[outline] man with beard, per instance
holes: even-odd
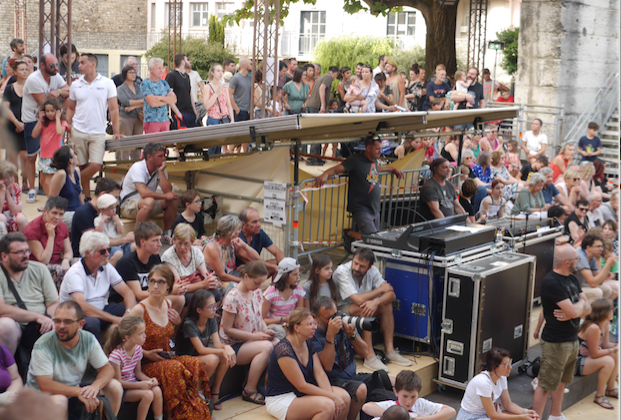
[[[81,308],[85,315],[84,330],[92,332],[99,341],[100,332],[106,329],[112,324],[118,325],[122,317],[131,310],[136,303],[135,295],[123,280],[114,267],[108,262],[110,245],[109,238],[101,232],[88,231],[82,235],[79,248],[81,259],[72,266],[67,272],[60,289],[60,302],[75,301]],[[110,302],[106,305],[106,298],[111,288],[123,297],[123,303]]]
[[[26,175],[29,186],[28,196],[26,202],[33,203],[36,201],[36,192],[34,188],[35,176],[35,164],[37,156],[40,150],[40,137],[32,137],[32,132],[37,123],[40,107],[48,97],[57,99],[60,103],[61,98],[68,98],[70,90],[62,76],[58,74],[58,60],[51,54],[45,54],[41,56],[39,70],[32,73],[25,82],[23,90],[22,109],[22,121],[24,124],[24,135],[26,143],[27,155],[26,168]]]
[[[420,214],[417,214],[417,221],[422,221],[434,219],[439,219],[456,214],[463,214],[465,211],[459,202],[454,186],[448,180],[451,175],[451,166],[447,159],[439,158],[434,160],[430,166],[432,177],[425,182],[421,190],[421,199]]]
[[[348,315],[363,317],[380,317],[380,323],[384,341],[385,352],[390,362],[403,366],[410,366],[413,362],[401,356],[393,346],[394,332],[394,320],[392,304],[396,297],[392,286],[384,280],[378,268],[373,266],[375,258],[373,251],[367,248],[357,248],[354,254],[353,260],[340,266],[334,271],[333,278],[337,284],[340,298],[338,305],[338,309]],[[388,368],[374,353],[372,342],[372,335],[370,331],[362,331],[362,337],[367,346],[364,364],[365,367],[374,371],[382,369],[388,372]]]
[[[68,406],[69,418],[78,418],[83,406],[90,413],[94,412],[101,403],[97,395],[103,394],[109,399],[114,415],[118,414],[123,394],[123,389],[119,381],[114,379],[114,371],[95,336],[81,329],[85,325],[84,314],[80,306],[71,300],[60,304],[56,309],[53,320],[56,330],[44,334],[35,344],[28,373],[27,386],[52,394],[54,404],[64,408],[66,419]],[[92,384],[81,386],[81,381],[89,364],[99,372]]]
[[[264,261],[270,276],[278,271],[278,264],[284,257],[284,253],[276,246],[268,235],[261,228],[259,212],[253,208],[249,207],[241,211],[239,217],[242,223],[241,231],[238,237],[243,241],[249,245],[260,255],[264,248],[274,256],[274,259]],[[249,254],[244,252],[237,255],[237,266],[252,261],[245,257]]]
[[[551,405],[549,419],[554,420],[564,420],[561,410],[564,394],[565,384],[571,382],[576,371],[576,363],[579,349],[578,332],[581,318],[590,313],[591,307],[575,275],[577,271],[578,256],[575,250],[570,244],[557,244],[554,255],[554,269],[542,279],[541,290],[541,302],[546,323],[541,338],[542,354],[538,385],[534,394],[533,409],[542,417],[548,395],[551,391]]]
[[[25,374],[30,360],[30,353],[35,342],[40,336],[54,329],[54,325],[50,318],[59,302],[57,290],[50,274],[43,264],[33,261],[29,261],[30,251],[26,238],[20,233],[8,233],[0,239],[0,257],[1,261],[0,280],[0,343],[7,347],[12,354],[16,354],[17,361],[20,374]]]

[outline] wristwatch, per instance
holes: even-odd
[[[354,341],[356,339],[356,335],[355,333],[350,337],[348,337],[350,341]]]

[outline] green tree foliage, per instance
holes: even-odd
[[[425,55],[426,53],[424,48],[417,45],[408,49],[403,49],[399,48],[395,49],[390,57],[393,60],[397,63],[399,72],[404,71],[409,79],[409,70],[414,63],[418,63],[420,69],[425,69]]]
[[[225,28],[222,22],[218,20],[217,16],[211,15],[208,22],[209,26],[209,42],[214,43],[218,43],[224,46],[225,40],[225,31],[224,33]]]
[[[379,55],[392,55],[396,48],[395,40],[387,37],[365,37],[348,36],[336,38],[324,38],[318,43],[313,52],[313,63],[319,63],[325,72],[329,66],[335,66],[339,67],[348,66],[353,70],[358,62],[371,65],[373,67],[377,67]]]
[[[505,48],[502,52],[503,58],[500,65],[510,76],[517,72],[518,53],[518,46],[519,28],[515,27],[516,28],[509,28],[496,33],[498,40],[505,42]]]
[[[212,42],[206,38],[189,36],[181,40],[181,45],[180,52],[186,54],[188,58],[192,63],[192,69],[198,71],[202,78],[206,80],[208,76],[209,69],[213,63],[221,63],[226,59],[236,59],[231,51],[222,44]],[[159,42],[146,52],[145,57],[148,59],[155,57],[162,58],[171,71],[175,66],[168,63],[168,34],[164,34]]]

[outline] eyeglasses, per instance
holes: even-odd
[[[9,254],[15,254],[19,256],[30,255],[32,251],[29,249],[25,249],[27,250],[15,251],[9,252]]]
[[[588,211],[588,208],[578,208],[579,211]]]
[[[194,204],[201,204],[202,202],[200,199],[198,200],[193,201]]]
[[[149,285],[157,285],[158,287],[162,287],[166,286],[167,282],[163,280],[156,280],[150,279],[148,282]]]
[[[510,361],[502,365],[504,367],[507,369],[511,367],[512,365],[512,359],[510,359]]]
[[[58,66],[58,64],[54,63],[50,64],[48,64],[48,67],[51,68],[57,68]]]
[[[112,248],[105,248],[107,249],[102,249],[96,252],[100,253],[98,254],[102,256],[103,256],[110,253],[111,249]]]
[[[67,319],[61,319],[53,318],[52,320],[54,324],[54,325],[59,326],[63,324],[69,327],[73,325],[74,323],[79,322],[79,320]]]
[[[216,310],[218,305],[216,304],[210,304],[212,305],[208,305],[204,307],[202,308],[205,309],[212,311]]]

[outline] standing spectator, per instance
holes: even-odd
[[[365,64],[361,69],[361,81],[360,85],[362,92],[357,96],[346,94],[344,100],[348,102],[356,100],[366,100],[368,104],[367,107],[367,113],[375,113],[377,105],[379,102],[378,97],[380,92],[379,87],[373,79],[371,66]],[[386,109],[385,105],[380,104],[380,109]]]
[[[252,78],[251,71],[253,70],[251,61],[247,58],[241,58],[239,63],[240,65],[240,69],[238,73],[234,75],[229,84],[229,95],[231,100],[231,104],[234,111],[234,121],[246,121],[250,119],[252,83]],[[245,152],[247,148],[247,144],[242,144],[242,152]],[[297,68],[297,61],[295,65]]]
[[[372,75],[373,77],[378,74],[383,72],[386,77],[387,75],[385,68],[386,63],[389,61],[389,57],[386,55],[380,55],[379,58],[378,66],[374,69],[372,71]]]
[[[483,86],[478,81],[479,72],[477,68],[473,67],[468,70],[466,75],[466,79],[470,84],[468,90],[476,95],[472,104],[474,109],[484,109],[486,105]],[[465,109],[467,104],[466,99],[466,95],[462,93],[452,92],[448,98],[455,103],[459,103],[458,109]],[[462,126],[456,126],[455,129],[459,129],[462,127],[474,128],[470,123]]]
[[[310,91],[310,87],[303,81],[304,69],[302,68],[297,68],[293,78],[283,86],[283,93],[284,108],[287,112],[287,115],[292,115],[299,114],[305,111],[307,101]]]
[[[378,86],[379,90],[378,99],[377,97],[376,103],[378,102],[382,104],[385,108],[389,108],[392,110],[397,109],[393,107],[394,103],[394,95],[391,87],[386,84],[386,76],[382,73],[378,73],[374,78],[374,80]],[[348,92],[348,96],[358,97],[352,89],[353,85]],[[381,112],[380,108],[376,106],[376,112]],[[348,102],[348,104],[352,104],[356,102]],[[363,101],[358,100],[361,105]],[[367,104],[365,108],[368,108],[368,104]],[[366,104],[366,101],[363,102]]]
[[[285,76],[287,72],[287,65],[286,60],[284,60],[279,62],[278,80],[277,85],[278,87],[283,88],[286,82]]]
[[[573,157],[575,149],[574,145],[570,143],[566,143],[566,144],[562,146],[560,151],[558,155],[554,158],[550,164],[550,168],[554,171],[554,182],[557,182],[559,176],[563,175],[567,171],[569,167],[573,162]]]
[[[178,99],[175,103],[171,103],[173,127],[177,129],[186,128],[191,128],[195,127],[197,113],[194,102],[191,96],[191,88],[190,77],[186,71],[187,57],[185,54],[177,54],[174,58],[175,70],[169,73],[166,77],[166,81]]]
[[[229,90],[227,84],[222,82],[223,78],[223,69],[221,65],[216,63],[212,65],[209,71],[208,83],[202,87],[202,99],[203,105],[207,113],[206,126],[224,124],[234,122],[233,117],[234,113]],[[228,144],[223,146],[219,146],[209,149],[209,154],[219,154],[223,151],[226,153],[230,152]]]
[[[579,139],[577,146],[577,151],[582,157],[582,161],[594,162],[598,157],[601,153],[602,149],[602,144],[600,138],[596,135],[599,129],[599,125],[593,121],[588,124],[587,134]]]
[[[579,346],[577,333],[580,323],[580,318],[590,313],[591,307],[586,296],[583,292],[575,275],[578,263],[578,256],[573,247],[567,244],[556,245],[554,255],[554,270],[544,277],[541,287],[541,302],[546,323],[541,336],[542,356],[538,384],[533,397],[533,409],[542,417],[548,396],[551,391],[552,397],[549,419],[560,420],[564,419],[561,410],[564,394],[565,384],[572,382],[575,373]]]
[[[230,59],[225,59],[222,64],[224,73],[228,72],[232,74],[233,76],[235,73],[235,61]]]
[[[143,81],[139,74],[138,62],[136,57],[130,56],[126,58],[123,64],[123,69],[129,66],[133,68],[136,72],[135,85],[140,85]],[[111,78],[117,88],[123,84],[126,78],[121,74],[116,75]]]
[[[116,88],[111,80],[98,74],[97,69],[98,60],[94,54],[81,54],[79,67],[82,76],[75,82],[71,86],[69,101],[67,109],[67,121],[71,135],[71,140],[78,158],[78,164],[81,170],[82,189],[86,198],[90,198],[91,194],[90,187],[91,178],[102,169],[105,150],[106,120],[106,107],[109,111],[113,128],[113,139],[121,139],[119,128],[119,112]]]
[[[40,137],[32,137],[32,132],[37,122],[39,109],[48,97],[59,99],[60,97],[69,98],[69,87],[64,80],[58,73],[58,63],[56,58],[50,54],[44,54],[41,58],[40,67],[38,71],[29,76],[24,85],[22,103],[22,121],[24,124],[24,136],[26,144],[27,157],[26,166],[26,176],[28,183],[29,190],[26,202],[31,203],[36,202],[35,177],[35,164],[37,156],[40,150]]]
[[[82,191],[80,176],[80,171],[77,167],[77,155],[70,146],[62,146],[55,151],[50,166],[56,171],[51,180],[49,195],[51,197],[59,196],[65,198],[68,202],[66,210],[63,217],[63,221],[71,233],[72,222],[75,211],[84,204],[84,198]]]
[[[596,192],[592,192],[588,194],[587,199],[589,203],[589,212],[588,210],[587,215],[589,222],[588,229],[596,227],[602,227],[605,220],[600,209],[603,201],[601,193]]]
[[[177,97],[168,84],[163,78],[163,60],[159,58],[151,58],[148,63],[149,73],[149,77],[141,83],[141,91],[144,96],[145,103],[143,107],[144,117],[143,127],[145,135],[146,134],[170,131],[170,122],[168,114],[168,105],[174,105],[177,101]]]
[[[422,92],[426,89],[424,83],[425,69],[419,69],[418,63],[414,63],[409,71],[410,75],[410,80],[405,89],[405,96],[407,109],[412,112],[422,110],[422,99],[426,94]]]
[[[390,87],[393,93],[394,97],[393,105],[400,107],[405,107],[404,95],[405,97],[405,83],[401,77],[399,76],[397,63],[393,60],[389,60],[386,64],[385,68],[387,75],[386,81],[386,85]]]
[[[285,84],[292,80],[296,70],[298,67],[298,63],[296,57],[292,57],[286,61],[287,65],[287,72],[284,77],[285,80],[284,83]],[[241,67],[241,59],[240,61],[240,69]]]
[[[25,51],[25,42],[21,39],[15,38],[11,40],[9,45],[13,53],[11,56],[6,57],[2,63],[2,68],[1,74],[3,79],[7,77],[7,73],[5,69],[7,61],[11,58],[18,60],[22,57]]]
[[[29,68],[27,63],[21,59],[14,62],[14,70],[16,81],[6,88],[2,97],[2,105],[7,121],[7,130],[10,139],[10,143],[5,145],[7,152],[7,159],[17,167],[18,165],[18,157],[22,170],[22,178],[25,178],[26,156],[26,146],[24,138],[24,124],[22,121],[22,100],[25,84],[29,74]]]
[[[497,81],[493,81],[491,78],[491,73],[489,69],[483,69],[483,83],[485,99],[487,101],[492,101],[496,100],[492,96],[492,85],[494,85],[493,94],[496,97],[501,90],[510,90],[508,87],[502,84]]]
[[[22,211],[21,200],[21,195],[22,191],[20,186],[16,181],[18,173],[16,167],[11,163],[7,161],[0,161],[0,209],[2,209],[2,213],[0,216],[0,223],[4,222],[6,228],[6,232],[23,232],[28,222],[28,220]]]
[[[344,97],[350,86],[351,69],[346,66],[340,68],[337,78],[339,81],[337,85],[337,92],[338,106],[341,110],[345,105]]]
[[[433,74],[427,81],[425,84],[426,85],[437,80],[437,76],[439,71],[443,70],[446,72],[446,68],[444,64],[437,64],[435,70]],[[445,75],[445,76],[439,79],[443,82],[450,84],[450,80],[446,80],[446,73]]]
[[[154,215],[164,213],[164,238],[168,243],[172,243],[172,225],[177,213],[177,196],[172,190],[172,186],[168,179],[164,146],[157,143],[148,143],[143,150],[144,159],[133,164],[123,180],[121,195],[121,213],[123,217],[134,219],[137,223],[147,221]],[[157,192],[158,185],[161,189],[162,193]]]
[[[548,141],[547,135],[540,132],[543,123],[541,119],[535,118],[531,126],[531,131],[526,132],[523,137],[521,147],[525,154],[528,162],[532,164],[537,158],[545,153],[547,147]]]
[[[326,113],[327,105],[328,101],[331,99],[332,91],[332,85],[333,81],[337,76],[340,70],[335,66],[330,66],[327,73],[320,77],[314,82],[314,86],[309,96],[306,106],[309,113]],[[315,144],[310,146],[310,155],[321,155],[321,144]],[[321,159],[310,157],[307,161],[308,165],[316,166],[321,165],[326,162]]]
[[[144,96],[141,90],[141,85],[137,81],[137,72],[135,68],[128,65],[122,69],[122,83],[117,89],[117,95],[120,106],[120,111],[119,115],[120,123],[120,135],[127,136],[138,135],[143,134],[143,126],[144,114],[143,110],[144,104]],[[140,159],[140,150],[134,150],[132,151],[125,150],[117,152],[117,159],[122,160],[136,160]]]
[[[613,301],[617,300],[619,290],[618,281],[608,279],[610,271],[617,261],[617,259],[614,255],[610,255],[601,271],[599,262],[604,250],[604,237],[598,232],[588,232],[582,240],[581,246],[577,251],[578,262],[576,276],[580,282],[581,289],[590,303],[598,299],[610,299]]]
[[[314,85],[315,85],[315,80],[321,76],[315,77],[315,69],[314,65],[310,64],[308,64],[303,67],[305,71],[305,76],[302,81],[308,85],[310,89],[310,93],[308,94],[312,93]]]
[[[204,83],[200,75],[196,70],[192,70],[192,64],[190,60],[186,58],[186,71],[190,78],[191,92],[191,99],[193,104],[198,101],[198,93],[202,91],[204,87]]]
[[[426,96],[425,101],[423,105],[423,111],[427,111],[431,109],[430,98],[444,98],[447,93],[451,91],[451,86],[444,81],[446,74],[446,70],[436,70],[436,77],[434,81],[428,83],[426,87]]]
[[[354,73],[357,77],[362,78],[362,68],[366,65],[363,63],[358,63],[355,68],[355,73]],[[371,72],[373,71],[372,69]]]
[[[78,60],[79,54],[75,45],[71,44],[71,49],[68,48],[67,44],[63,44],[59,49],[59,54],[61,58],[59,65],[59,74],[65,78],[67,81],[70,76],[72,82],[76,80],[80,77],[79,64]]]
[[[319,63],[315,63],[313,64],[314,70],[314,74],[315,80],[319,78],[320,77],[322,72],[321,66]]]

